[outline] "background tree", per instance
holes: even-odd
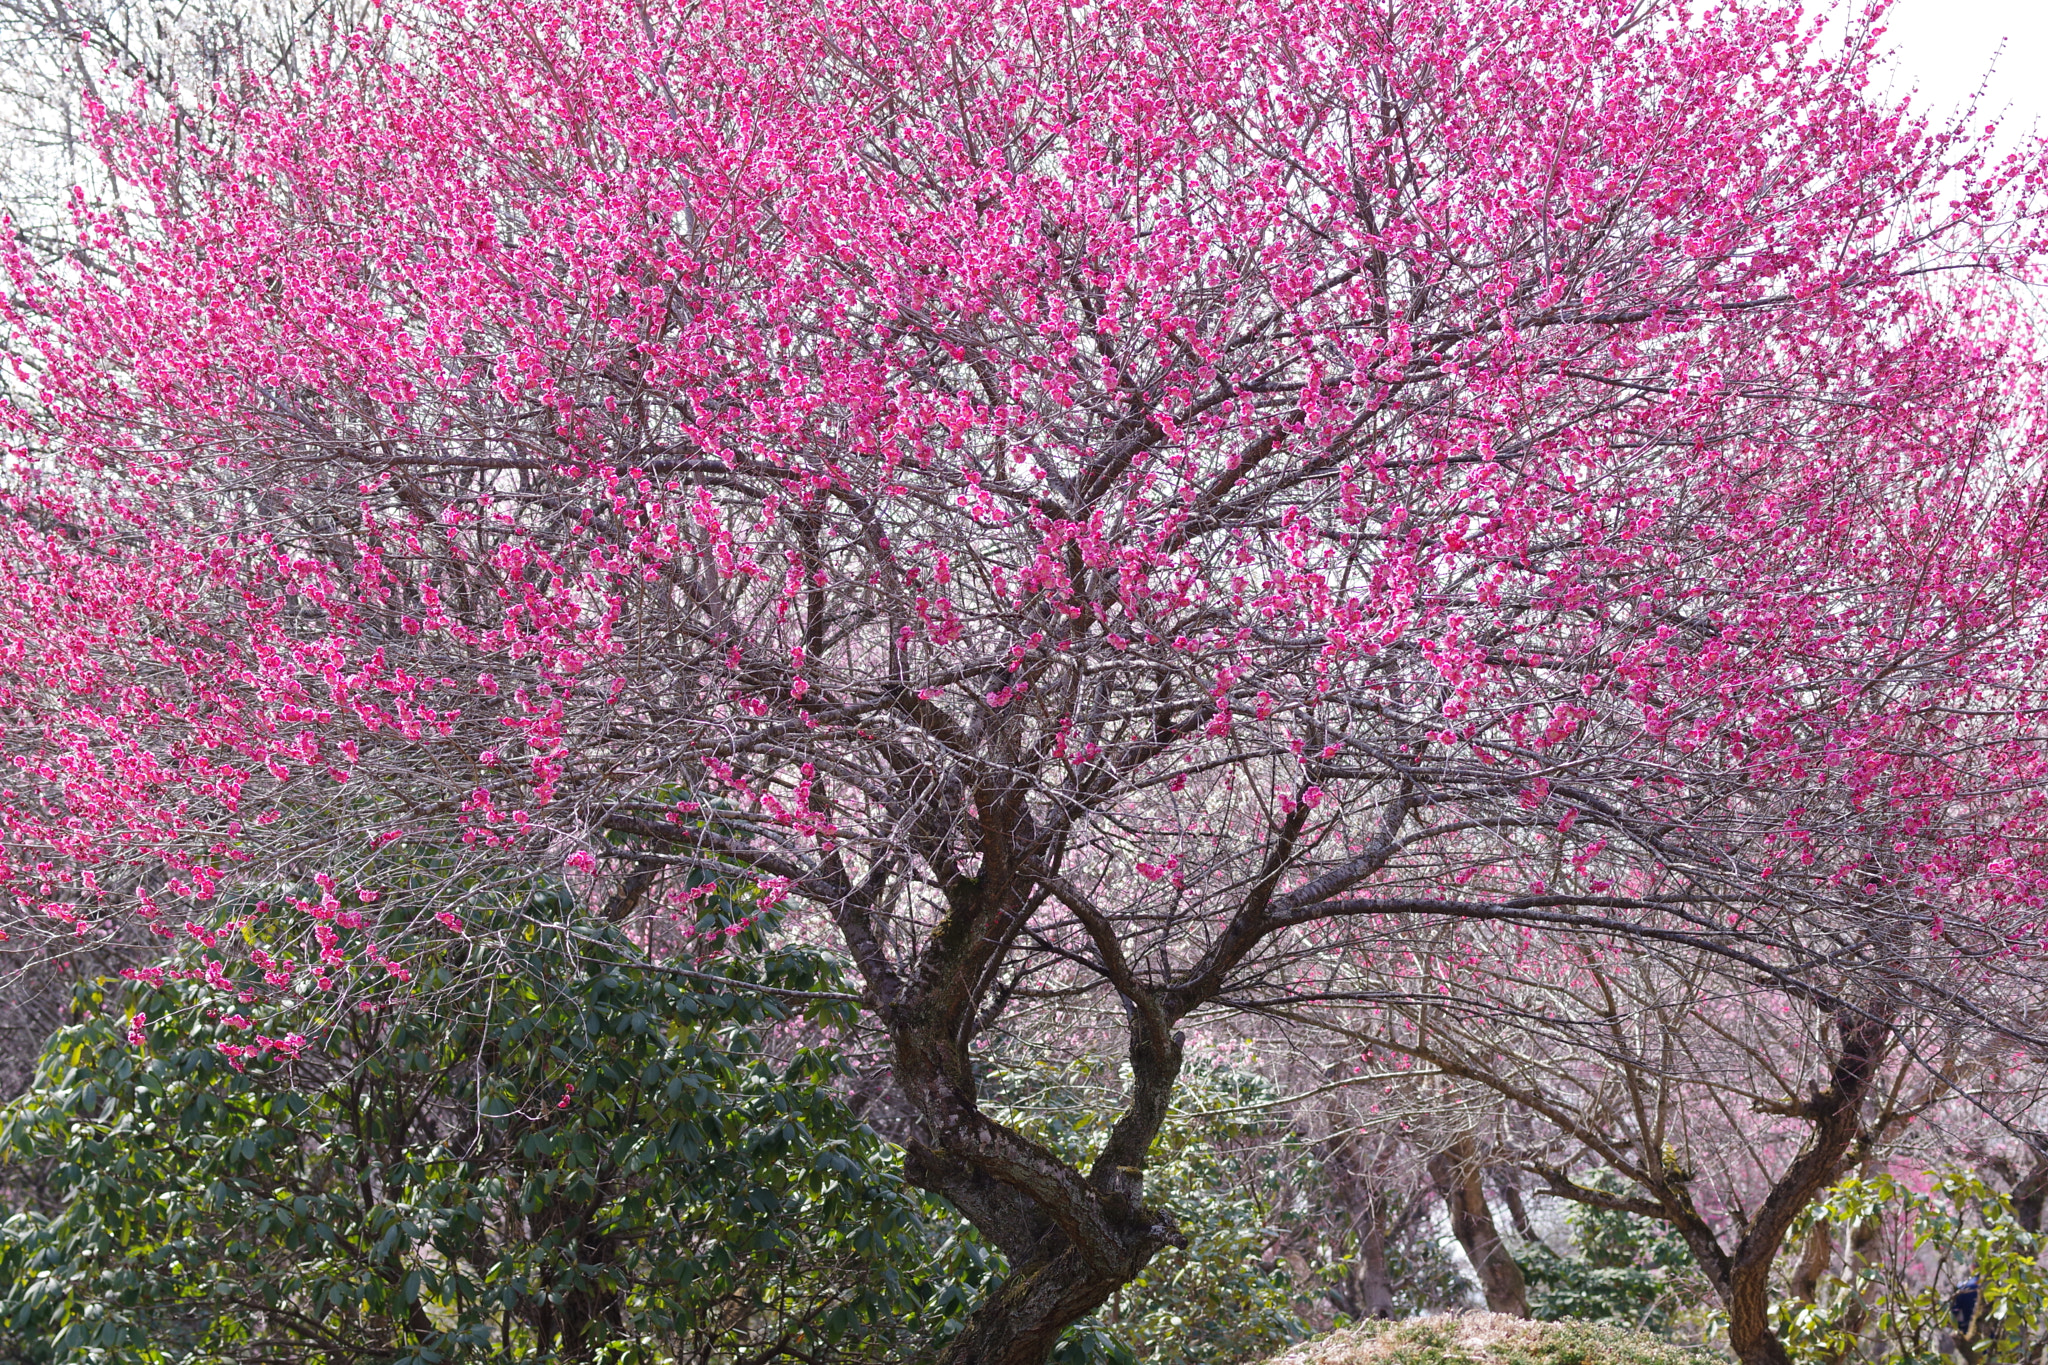
[[[1816,973],[1792,997],[1696,951],[1674,957],[1653,943],[1585,938],[1573,954],[1535,953],[1515,935],[1450,923],[1427,952],[1408,926],[1410,951],[1391,974],[1356,976],[1348,993],[1351,1037],[1371,1055],[1406,1054],[1479,1091],[1502,1097],[1537,1125],[1515,1148],[1491,1141],[1490,1162],[1535,1172],[1553,1195],[1606,1212],[1652,1218],[1676,1233],[1727,1315],[1733,1341],[1770,1341],[1773,1299],[1787,1290],[1777,1255],[1807,1207],[1842,1177],[1890,1156],[1911,1125],[1988,1111],[2025,1128],[2041,1093],[2039,1067],[2010,1064],[2008,1042],[1980,1036],[1886,994],[1858,1000]],[[1461,1129],[1431,1167],[1453,1210],[1479,1226],[1459,1234],[1474,1259],[1515,1267],[1483,1198],[1479,1146]],[[1295,1015],[1296,1005],[1245,1001],[1245,1006]],[[1501,1310],[1500,1289],[1488,1285],[1489,1305]],[[1573,1172],[1590,1162],[1596,1177]]]
[[[956,10],[752,3],[626,9],[590,4],[436,11],[432,23],[350,34],[298,81],[216,94],[173,117],[144,97],[97,115],[102,148],[134,207],[80,206],[94,272],[11,259],[15,548],[5,568],[6,883],[29,916],[86,937],[119,912],[169,926],[270,869],[326,881],[287,908],[317,933],[337,888],[374,888],[376,849],[400,837],[459,851],[446,887],[354,961],[365,983],[455,904],[468,859],[559,860],[592,906],[686,907],[692,870],[746,868],[802,932],[836,933],[889,1047],[913,1180],[965,1213],[1010,1266],[942,1359],[1030,1363],[1186,1234],[1144,1186],[1192,1028],[1240,1009],[1329,1003],[1352,963],[1444,918],[1516,926],[1569,962],[1575,934],[1733,963],[1831,1016],[1830,1078],[1800,1113],[1826,1166],[1909,1015],[2032,1039],[2003,998],[2036,948],[2041,770],[2033,363],[1997,275],[2032,271],[2039,241],[2024,160],[1987,170],[1965,142],[1868,100],[1869,41],[1826,52],[1792,9],[1667,16],[1605,4],[1242,5],[1200,0],[1076,12],[1021,0]],[[989,1114],[977,1060],[1021,991],[1084,989],[1123,1013],[1130,1082],[1082,1162]],[[1783,1358],[1745,1288],[1731,1339],[1749,1365]],[[1790,1221],[1779,1208],[1750,1235],[1765,1264]]]

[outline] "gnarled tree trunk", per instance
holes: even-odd
[[[913,1183],[948,1200],[997,1245],[1010,1268],[939,1358],[943,1365],[1042,1365],[1067,1327],[1092,1312],[1137,1275],[1161,1248],[1186,1244],[1172,1218],[1142,1205],[1143,1160],[1166,1109],[1182,1053],[1176,1034],[1162,1056],[1133,1052],[1136,1093],[1102,1153],[1085,1175],[1030,1139],[980,1114],[953,1074],[930,1072],[904,1078],[919,1113],[920,1129],[909,1150],[905,1173]]]
[[[1174,1220],[1142,1203],[1146,1157],[1164,1119],[1182,1063],[1182,1036],[1171,1027],[1184,1008],[1164,1004],[1131,975],[1113,938],[1105,933],[1098,943],[1129,1004],[1130,1099],[1096,1160],[1084,1174],[1041,1144],[984,1114],[979,1107],[971,1051],[990,971],[1030,912],[1035,882],[1023,865],[1034,838],[1030,817],[1012,792],[986,788],[976,794],[983,829],[1003,836],[988,839],[981,876],[960,876],[947,890],[950,912],[926,944],[913,975],[900,975],[880,949],[861,889],[847,883],[837,916],[892,1040],[897,1084],[911,1114],[905,1173],[912,1183],[949,1201],[998,1247],[1009,1270],[937,1358],[944,1365],[1042,1365],[1067,1327],[1091,1312],[1137,1275],[1160,1249],[1186,1244]]]
[[[1827,1086],[1782,1106],[1782,1111],[1812,1124],[1807,1143],[1769,1190],[1753,1217],[1742,1228],[1733,1250],[1727,1249],[1694,1204],[1689,1188],[1690,1174],[1664,1163],[1649,1175],[1658,1201],[1655,1205],[1593,1197],[1585,1201],[1666,1218],[1684,1239],[1727,1312],[1729,1347],[1744,1365],[1791,1365],[1791,1357],[1770,1326],[1771,1272],[1796,1217],[1853,1163],[1859,1140],[1865,1136],[1863,1109],[1892,1037],[1893,1007],[1858,1008],[1842,1001],[1833,1010],[1839,1041]]]

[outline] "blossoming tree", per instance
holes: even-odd
[[[908,1169],[1001,1247],[1011,1268],[944,1359],[1030,1363],[1182,1232],[1145,1202],[1144,1171],[1192,1027],[1248,1002],[1315,1005],[1334,963],[1400,953],[1400,934],[1450,919],[1515,925],[1540,945],[1613,935],[1727,963],[1824,1011],[1840,1044],[1805,1116],[1822,1165],[1839,1158],[1901,1010],[2027,1036],[1982,970],[2038,950],[2041,633],[2035,371],[2008,281],[2037,260],[2032,174],[1869,98],[1872,39],[1829,50],[1791,8],[1681,13],[1578,0],[1537,12],[1492,0],[915,4],[450,4],[342,44],[304,80],[162,118],[144,101],[98,111],[124,201],[76,207],[77,251],[53,269],[11,258],[10,550],[4,571],[5,883],[28,922],[83,935],[117,914],[216,937],[233,888],[298,879],[309,965],[271,961],[255,1019],[313,972],[328,987],[404,971],[403,933],[460,932],[461,859],[548,861],[619,918],[683,914],[712,877],[746,876],[850,955],[915,1127]],[[1013,1002],[1048,989],[1098,991],[1128,1019],[1129,1089],[1092,1165],[1076,1167],[980,1110],[975,1057]],[[404,842],[452,850],[446,894],[377,903],[381,852]],[[1730,1304],[1734,1349],[1749,1363],[1784,1359],[1755,1305]]]

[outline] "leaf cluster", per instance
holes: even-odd
[[[1877,1365],[1933,1365],[1955,1354],[1968,1365],[2015,1365],[2040,1359],[2048,1316],[2048,1268],[2042,1264],[2040,1239],[2016,1218],[2011,1198],[1974,1171],[1958,1168],[1937,1173],[1924,1190],[1887,1172],[1839,1182],[1807,1213],[1806,1229],[1818,1222],[1850,1231],[1851,1254],[1811,1302],[1788,1299],[1775,1306],[1775,1326],[1797,1361],[1828,1365],[1858,1350]],[[1958,1298],[1975,1291],[1974,1313],[1967,1324],[1957,1321]]]

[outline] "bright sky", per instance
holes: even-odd
[[[1893,77],[1903,86],[1917,85],[1930,113],[1953,111],[1991,73],[1981,111],[1993,115],[2004,109],[2000,122],[2021,129],[2036,121],[2042,133],[2048,133],[2048,0],[1896,0],[1886,37],[1895,52]]]

